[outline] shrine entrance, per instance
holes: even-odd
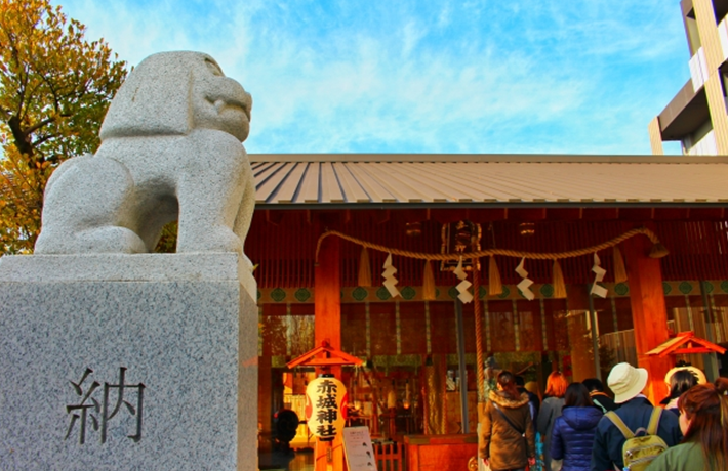
[[[405,448],[406,436],[474,434],[478,420],[478,365],[490,357],[501,368],[518,373],[535,393],[542,394],[547,376],[558,369],[572,382],[596,376],[605,379],[612,366],[622,360],[641,366],[653,363],[651,393],[658,400],[666,394],[661,379],[676,359],[648,358],[643,354],[675,333],[690,330],[720,345],[728,340],[728,282],[727,264],[708,262],[724,256],[717,253],[698,258],[695,252],[724,244],[719,223],[687,220],[647,221],[649,229],[670,254],[658,260],[648,257],[654,243],[642,233],[614,245],[621,251],[616,256],[612,246],[598,250],[599,264],[592,253],[560,260],[565,293],[559,296],[553,260],[525,259],[525,278],[518,270],[522,258],[494,255],[502,290],[491,295],[489,257],[481,258],[480,285],[471,302],[458,301],[460,277],[439,264],[432,263],[433,290],[425,285],[426,261],[382,252],[366,249],[372,286],[362,286],[360,275],[363,262],[362,245],[337,237],[320,238],[331,227],[357,240],[414,253],[443,253],[443,226],[467,218],[482,225],[481,249],[500,248],[533,253],[563,252],[598,246],[643,225],[597,209],[588,220],[563,211],[395,210],[389,211],[257,211],[245,251],[258,266],[255,273],[259,288],[260,342],[260,382],[259,407],[263,441],[271,440],[274,413],[286,409],[302,412],[304,387],[316,376],[313,370],[288,371],[285,363],[326,338],[343,351],[363,359],[362,367],[342,367],[340,377],[350,393],[350,425],[367,425],[376,444],[396,443]],[[716,376],[719,366],[716,355],[686,354],[682,359]],[[310,437],[302,423],[290,445],[301,452],[310,446]],[[396,297],[386,285],[388,266],[396,267]],[[712,237],[714,242],[695,239],[685,229],[700,227],[700,237]],[[531,300],[519,286],[527,278]],[[478,331],[481,337],[482,361],[478,361]],[[597,281],[595,267],[605,270],[601,281]],[[604,290],[603,297],[594,292],[595,283]],[[466,281],[473,282],[473,272],[466,269]],[[458,309],[462,317],[462,328],[458,329]],[[630,279],[615,279],[621,273]]]

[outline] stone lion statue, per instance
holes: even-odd
[[[57,168],[46,185],[41,231],[35,247],[37,254],[115,253],[145,253],[153,251],[160,238],[163,225],[178,219],[177,252],[243,252],[243,244],[253,212],[255,187],[249,162],[242,143],[248,135],[252,99],[239,83],[225,76],[214,59],[204,53],[184,51],[159,53],[146,58],[132,71],[112,102],[100,132],[101,144],[95,154],[70,159]]]

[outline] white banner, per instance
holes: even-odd
[[[606,270],[600,266],[600,259],[597,253],[595,251],[594,256],[594,265],[592,271],[596,273],[595,280],[591,290],[591,294],[604,298],[606,298],[608,291],[607,289],[597,284],[602,282],[606,273]]]
[[[385,286],[393,298],[401,295],[396,286],[398,282],[394,275],[398,271],[392,264],[392,254],[390,253],[387,258],[383,266],[384,270],[381,275],[384,277],[385,281],[383,282],[383,286]]]
[[[467,274],[462,267],[462,256],[459,261],[457,266],[453,272],[461,282],[455,287],[458,292],[458,299],[460,299],[462,303],[466,304],[472,302],[475,297],[470,293],[469,288],[473,285],[467,279]]]
[[[534,293],[530,290],[530,286],[534,283],[528,278],[528,272],[526,271],[524,266],[525,262],[525,257],[523,257],[521,261],[515,270],[523,279],[517,286],[520,291],[525,298],[532,301],[535,297]]]

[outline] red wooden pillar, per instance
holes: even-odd
[[[322,242],[315,271],[315,288],[314,292],[315,312],[315,345],[320,346],[324,340],[332,347],[341,350],[340,293],[340,239],[335,236],[329,236]]]
[[[660,400],[666,396],[668,392],[663,380],[665,375],[674,365],[672,358],[659,358],[655,356],[647,356],[646,352],[654,348],[668,339],[667,315],[665,306],[660,264],[659,259],[653,259],[648,256],[651,245],[648,239],[640,234],[623,243],[629,281],[630,295],[636,345],[639,367],[647,370],[649,375],[647,386],[644,392],[653,404],[658,404]]]
[[[322,242],[318,256],[318,262],[315,268],[315,284],[314,291],[315,313],[315,345],[320,346],[325,340],[332,347],[341,350],[340,313],[340,241],[338,237],[329,236]],[[315,454],[315,471],[343,471],[345,467],[341,435],[340,433],[333,442],[324,442],[317,439]],[[330,371],[337,379],[341,379],[341,367],[331,367]],[[321,369],[317,369],[317,373],[322,373]]]
[[[272,393],[273,389],[271,355],[265,355],[258,358],[258,422],[261,427],[258,447],[264,452],[270,452],[272,444],[270,438],[272,435],[272,417],[274,412],[272,405]]]

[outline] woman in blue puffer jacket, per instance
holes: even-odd
[[[603,414],[601,410],[594,405],[587,388],[582,383],[573,383],[568,386],[565,396],[565,402],[561,417],[557,418],[552,432],[551,457],[555,460],[562,460],[562,471],[588,471],[590,467],[592,452],[597,425]]]

